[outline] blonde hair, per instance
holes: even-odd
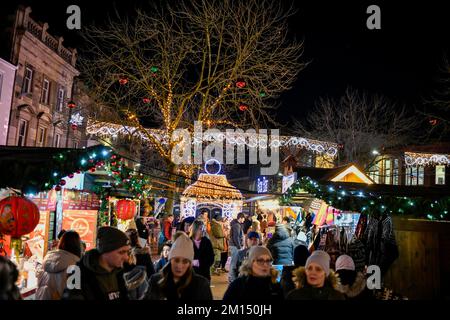
[[[255,276],[253,272],[252,267],[253,261],[249,261],[251,260],[247,257],[243,262],[239,269],[239,276],[246,276],[250,275],[251,276]],[[272,283],[276,283],[277,281],[276,282],[278,275],[278,270],[273,267],[271,267],[270,270],[270,275]]]

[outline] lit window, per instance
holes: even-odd
[[[57,102],[57,106],[56,108],[58,112],[62,112],[63,111],[65,95],[65,89],[62,87],[61,86],[58,90]]]
[[[399,183],[399,161],[398,159],[394,159],[393,176],[393,183],[394,185],[398,185]]]
[[[390,159],[385,159],[384,164],[384,168],[385,184],[391,184],[391,168],[392,160]]]
[[[445,185],[445,166],[443,165],[437,165],[435,168],[435,184],[438,185]]]
[[[406,185],[424,185],[424,167],[422,166],[413,166],[406,169]]]

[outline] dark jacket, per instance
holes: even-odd
[[[282,288],[284,297],[286,297],[290,291],[291,291],[295,289],[295,285],[292,279],[293,275],[293,271],[297,268],[299,267],[293,265],[291,266],[283,266],[282,274],[281,275],[281,279],[280,283]]]
[[[372,291],[367,288],[367,283],[366,278],[363,273],[357,271],[355,279],[352,284],[343,285],[342,283],[338,283],[336,289],[340,292],[345,295],[346,299],[351,300],[373,300],[375,299]],[[339,275],[339,271],[337,274]]]
[[[252,225],[252,219],[250,218],[246,218],[243,223],[243,233],[246,234],[247,234],[248,231]]]
[[[144,239],[148,239],[149,235],[148,230],[145,224],[143,223],[141,218],[136,218],[135,221],[139,237]]]
[[[287,229],[282,225],[277,225],[273,237],[268,241],[267,248],[270,250],[274,260],[274,264],[279,265],[292,265],[293,261],[294,249],[294,241],[290,236]]]
[[[247,300],[248,301],[281,301],[283,297],[281,286],[277,283],[273,281],[272,277],[265,277],[263,278],[250,275],[244,275],[234,280],[229,286],[223,297],[223,303],[234,303]]]
[[[230,281],[233,281],[239,277],[239,269],[242,264],[242,262],[246,259],[248,252],[249,248],[245,248],[240,250],[239,250],[237,254],[233,257],[232,257],[230,265],[230,273],[229,277]]]
[[[173,282],[172,277],[169,277],[169,282],[167,287],[164,291],[158,283],[162,278],[162,272],[155,274],[150,278],[150,285],[147,291],[146,299],[151,300],[163,300],[180,301],[178,300],[187,301],[205,301],[213,299],[212,294],[210,287],[209,281],[205,278],[197,274],[193,273],[192,278],[190,283],[182,292],[180,296],[178,295],[177,290],[177,285]],[[170,268],[170,264],[165,267]]]
[[[161,258],[155,263],[154,270],[155,268],[155,273],[159,272],[165,265],[169,262],[168,259]]]
[[[239,220],[235,219],[231,221],[230,226],[230,237],[229,246],[234,246],[240,249],[243,247],[243,232],[242,225],[237,221]]]
[[[136,265],[139,266],[144,266],[146,269],[146,273],[148,278],[150,278],[155,272],[154,266],[152,260],[151,261],[151,256],[146,248],[144,248],[134,247],[132,250],[132,254],[134,254],[136,258]]]
[[[297,284],[297,289],[292,290],[287,296],[285,300],[345,300],[345,296],[336,289],[339,282],[338,278],[332,270],[325,281],[324,286],[320,288],[316,288],[309,285],[306,281],[306,275],[304,267],[299,267],[292,272],[296,280]]]
[[[81,289],[70,289],[66,287],[63,294],[63,300],[95,300],[99,301],[116,300],[128,300],[128,294],[123,275],[123,270],[119,269],[109,272],[102,268],[99,264],[99,257],[100,255],[97,249],[92,249],[87,252],[77,264],[79,268],[81,277]]]
[[[198,274],[204,277],[209,280],[211,279],[210,273],[210,269],[214,262],[214,251],[210,240],[206,237],[203,237],[202,236],[199,249],[195,244],[193,239],[192,241],[194,250],[194,260],[199,260],[199,267],[194,267],[194,271]]]

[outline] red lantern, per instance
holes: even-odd
[[[119,200],[117,203],[116,207],[117,211],[117,218],[123,220],[129,220],[133,218],[135,214],[136,210],[136,204],[134,201],[128,200]]]
[[[71,123],[71,127],[73,130],[77,130],[78,126],[78,125],[73,123],[72,125]]]
[[[72,100],[69,101],[67,107],[68,105],[68,108],[72,109],[76,107],[76,105],[74,101]]]
[[[121,77],[119,80],[120,85],[124,85],[128,83],[128,79],[125,77]]]
[[[9,235],[13,238],[18,238],[33,231],[36,226],[39,222],[40,216],[38,207],[30,200],[24,197],[16,196],[11,196],[0,201],[0,233]]]
[[[143,103],[147,104],[150,103],[150,99],[148,98],[143,98]]]
[[[248,106],[244,104],[242,104],[239,106],[239,110],[243,112],[247,110],[248,110]]]
[[[240,88],[244,88],[246,86],[246,82],[242,80],[238,80],[236,83],[236,87]]]

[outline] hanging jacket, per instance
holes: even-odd
[[[36,292],[36,300],[61,300],[66,284],[68,275],[67,270],[68,266],[75,265],[81,258],[67,251],[59,249],[54,251],[49,252],[44,259],[41,271],[37,273],[38,288]]]
[[[284,225],[277,225],[273,237],[268,241],[267,246],[271,253],[273,257],[275,265],[292,265],[293,261],[294,247],[294,240],[290,236],[287,229]]]
[[[293,274],[295,278],[296,286],[297,288],[293,290],[287,295],[286,300],[345,300],[345,296],[340,292],[336,290],[337,286],[339,282],[338,278],[332,270],[327,278],[326,278],[324,286],[320,288],[313,287],[308,284],[306,278],[305,267],[301,267],[294,270]]]
[[[194,260],[199,260],[199,267],[194,267],[194,271],[198,274],[204,277],[209,280],[211,279],[210,273],[210,269],[214,262],[214,253],[212,245],[210,240],[206,237],[203,237],[202,236],[199,249],[192,240],[194,251]]]

